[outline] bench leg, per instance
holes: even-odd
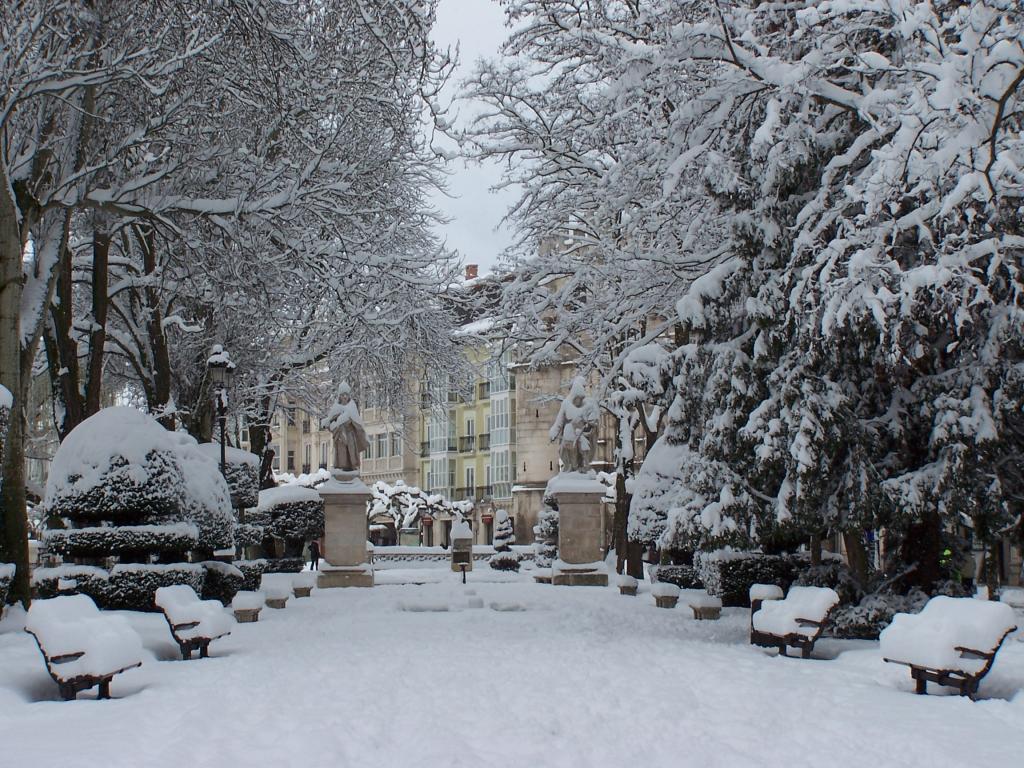
[[[208,658],[208,649],[209,643],[203,643],[200,647],[200,658]]]
[[[801,646],[801,657],[804,659],[810,659],[811,656],[812,646],[808,645]]]
[[[100,681],[98,689],[98,699],[110,699],[110,678],[107,678]]]
[[[62,684],[64,683],[58,685],[61,696],[64,701],[68,701],[75,700],[77,696],[77,692],[74,686],[70,684]]]
[[[927,683],[926,679],[922,676],[913,675],[916,682],[915,693],[922,695],[926,694],[926,689]]]
[[[192,650],[190,646],[186,644],[181,644],[180,649],[183,660],[191,660]]]

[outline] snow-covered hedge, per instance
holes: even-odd
[[[245,523],[235,525],[234,532],[235,543],[236,547],[241,548],[260,545],[264,537],[264,530],[262,526]]]
[[[698,571],[694,566],[682,565],[660,565],[655,568],[655,579],[659,582],[674,584],[682,589],[702,589],[705,585],[701,580]]]
[[[855,579],[846,565],[839,561],[831,560],[819,566],[802,568],[797,573],[793,583],[802,586],[809,586],[828,587],[834,589],[840,597],[841,604],[846,605],[857,604],[864,596],[864,591]]]
[[[201,596],[205,600],[218,600],[224,605],[230,604],[236,593],[240,591],[245,584],[245,575],[237,566],[219,561],[207,561],[202,563],[205,574]]]
[[[796,578],[799,569],[809,567],[809,559],[805,556],[783,555],[769,555],[758,553],[726,551],[698,553],[695,559],[698,574],[709,594],[717,595],[727,607],[749,607],[749,587],[755,583],[779,585],[785,592]]]
[[[130,407],[105,408],[81,423],[62,442],[53,459],[46,488],[45,505],[50,512],[68,520],[74,528],[93,527],[102,522],[118,525],[166,525],[176,523],[193,523],[198,530],[197,548],[211,550],[233,547],[233,516],[228,488],[216,464],[205,456],[194,439],[186,434],[169,432],[147,414]]]
[[[6,599],[11,585],[15,576],[15,564],[0,563],[0,613],[2,613],[3,607],[6,603]]]
[[[243,590],[248,591],[257,591],[265,568],[268,562],[264,559],[258,559],[254,560],[241,560],[231,563],[243,574]]]
[[[108,572],[102,569],[86,566],[65,566],[49,569],[37,569],[33,577],[33,583],[37,596],[44,599],[62,594],[87,594],[101,608],[113,610],[156,611],[154,602],[156,590],[161,587],[182,584],[190,585],[197,593],[201,593],[205,574],[203,567],[197,564],[180,563],[167,565],[121,564],[115,566]]]
[[[521,556],[517,552],[511,551],[501,551],[490,557],[489,564],[492,569],[506,571],[518,571],[520,567]]]
[[[316,490],[294,485],[266,489],[259,493],[259,506],[254,510],[250,510],[248,519],[254,524],[262,526],[264,534],[284,540],[286,557],[300,557],[305,542],[321,537],[324,532],[324,507],[322,499]]]
[[[233,447],[227,447],[225,453],[226,464],[224,476],[229,489],[232,506],[237,509],[255,507],[259,502],[259,458],[256,454]],[[220,442],[200,443],[198,448],[219,467],[220,457]]]
[[[53,530],[45,531],[44,539],[50,551],[65,557],[98,557],[108,555],[121,555],[133,553],[184,553],[196,547],[199,535],[197,527],[191,523],[177,523],[163,526],[153,525],[98,527]]]
[[[297,573],[303,570],[306,562],[304,558],[300,557],[284,557],[280,558],[266,558],[263,573]]]

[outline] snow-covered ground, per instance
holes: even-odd
[[[759,766],[1018,766],[1024,751],[1024,642],[1010,638],[985,682],[979,703],[949,695],[914,696],[906,669],[882,663],[877,643],[822,640],[812,660],[781,658],[747,644],[747,612],[726,608],[720,621],[694,622],[687,608],[656,609],[644,583],[637,598],[619,596],[616,589],[552,587],[477,568],[464,588],[457,573],[431,572],[433,584],[383,584],[371,589],[315,591],[311,599],[291,600],[285,610],[264,609],[258,624],[243,624],[211,647],[212,659],[182,662],[161,615],[128,614],[151,656],[141,667],[114,678],[111,701],[61,701],[30,636],[20,631],[21,616],[12,612],[0,625],[0,731],[4,766],[268,766],[380,768],[390,766]],[[389,570],[387,581],[402,581],[402,570]],[[422,580],[422,568],[405,573]]]

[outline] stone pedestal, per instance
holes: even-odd
[[[559,512],[559,558],[552,568],[552,583],[556,585],[589,586],[608,586],[608,574],[603,562],[603,535],[601,511],[601,500],[605,493],[605,487],[591,475],[576,473],[561,473],[550,481],[546,492],[556,498]]]
[[[367,503],[371,497],[370,491],[357,474],[333,469],[332,479],[317,489],[324,501],[325,527],[323,558],[325,562],[319,573],[317,586],[321,588],[346,587],[372,587],[374,583],[373,570],[367,562],[367,546],[368,530]]]

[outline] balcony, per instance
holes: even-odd
[[[489,398],[490,394],[490,381],[481,382],[477,385],[478,389],[478,398],[482,400]]]
[[[450,438],[447,447],[447,452],[453,453],[457,451],[458,449],[457,445],[454,438]]]
[[[455,489],[454,500],[457,501],[472,500],[476,499],[473,487],[464,487]]]
[[[488,451],[490,448],[490,433],[478,435],[478,451]]]
[[[475,449],[476,437],[471,435],[469,436],[464,436],[459,438],[459,453],[472,453]]]
[[[481,486],[476,488],[476,498],[479,499],[487,498],[491,497],[492,493],[492,486]]]

